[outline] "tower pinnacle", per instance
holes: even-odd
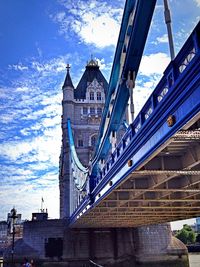
[[[70,66],[68,63],[66,67],[67,71],[67,72],[65,80],[63,86],[63,88],[67,87],[71,87],[74,88],[73,84],[71,79],[69,69],[70,71]]]
[[[70,66],[68,63],[66,67],[67,71],[68,72],[69,72]]]

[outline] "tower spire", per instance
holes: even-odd
[[[70,70],[69,72],[70,68],[70,66],[68,63],[66,67],[67,71],[67,72],[65,80],[63,86],[63,88],[67,87],[71,87],[74,88],[70,75]]]

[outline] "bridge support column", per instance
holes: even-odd
[[[188,267],[189,265],[188,258],[188,254],[186,246],[178,239],[172,236],[171,231],[171,227],[169,223],[153,225],[139,227],[135,230],[134,234],[136,254],[135,253],[136,258],[136,262],[141,263],[140,267],[151,266],[161,266],[163,267],[168,266],[173,267],[177,266],[182,267]]]

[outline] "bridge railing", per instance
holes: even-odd
[[[115,163],[119,162],[120,158],[125,151],[128,145],[132,140],[133,138],[137,138],[138,133],[148,122],[149,117],[154,115],[159,108],[163,104],[163,99],[167,99],[170,95],[170,93],[174,88],[181,78],[181,76],[186,74],[187,70],[188,72],[194,63],[195,65],[195,60],[199,60],[200,50],[200,22],[199,22],[190,36],[174,60],[170,62],[165,71],[163,76],[153,92],[139,113],[134,121],[129,127],[121,140],[118,144],[115,150],[109,157],[93,182],[94,188],[101,182],[108,173]]]

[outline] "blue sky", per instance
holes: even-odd
[[[0,0],[0,7],[0,220],[6,219],[6,215],[14,205],[24,219],[31,219],[31,213],[39,210],[41,205],[41,198],[44,197],[44,207],[48,209],[50,218],[58,218],[59,214],[58,167],[61,142],[61,129],[60,125],[62,90],[61,90],[66,71],[65,67],[67,63],[71,64],[71,76],[75,86],[78,82],[91,55],[97,59],[103,73],[108,81],[111,68],[125,1],[119,0],[45,0]],[[139,73],[134,94],[137,113],[159,80],[163,71],[169,62],[169,52],[166,31],[163,14],[163,1],[158,0]],[[171,10],[175,48],[177,53],[200,18],[200,0],[173,0],[169,2]],[[180,226],[177,222],[176,227]]]

